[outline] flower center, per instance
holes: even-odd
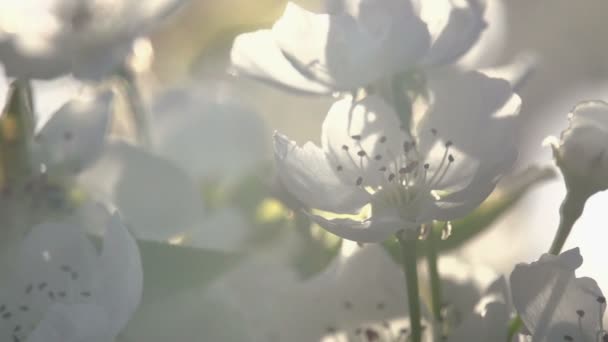
[[[435,191],[448,174],[456,159],[451,152],[452,142],[448,140],[443,146],[443,155],[436,165],[425,162],[426,156],[422,156],[414,139],[405,139],[400,144],[401,150],[393,151],[389,146],[395,146],[395,144],[389,144],[389,139],[385,136],[380,136],[377,140],[374,150],[379,152],[371,153],[364,148],[361,142],[365,137],[358,135],[351,135],[352,144],[342,146],[342,153],[345,153],[347,158],[342,158],[350,163],[359,172],[355,174],[354,185],[367,191],[373,197],[372,204],[378,210],[385,208],[398,208],[401,216],[409,220],[414,220],[426,202],[440,199],[438,193]],[[345,165],[337,164],[336,169],[337,173],[345,172]],[[432,136],[437,137],[438,133],[437,129],[431,129]]]

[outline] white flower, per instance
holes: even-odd
[[[239,177],[249,172],[264,160],[270,159],[270,143],[262,137],[269,136],[264,122],[258,114],[235,100],[232,95],[222,96],[215,88],[225,86],[230,93],[233,84],[208,85],[201,82],[190,82],[182,86],[165,91],[153,103],[151,107],[152,124],[151,128],[154,145],[160,155],[174,162],[191,175],[194,179],[207,181]]]
[[[577,104],[569,115],[569,127],[562,132],[560,141],[553,137],[551,141],[556,162],[564,175],[567,184],[570,188],[590,194],[608,189],[608,104],[602,101],[587,101]]]
[[[102,246],[100,253],[86,235],[82,222],[70,220],[62,222],[46,222],[34,227],[10,257],[10,261],[0,287],[0,337],[3,341],[54,342],[104,342],[113,341],[134,313],[140,301],[143,277],[139,253],[136,243],[121,223],[117,215],[109,216],[106,211]]]
[[[91,193],[117,206],[126,221],[131,223],[136,238],[200,248],[233,252],[242,251],[247,247],[252,229],[243,212],[235,206],[208,208],[202,197],[204,184],[212,183],[221,186],[236,180],[252,171],[266,156],[264,137],[266,130],[263,122],[254,112],[228,101],[213,100],[196,84],[189,85],[167,91],[152,105],[151,126],[153,147],[151,151],[117,140],[108,143],[102,156],[93,167],[81,176],[80,180]]]
[[[2,164],[3,178],[0,182],[0,218],[3,228],[1,245],[10,244],[15,238],[20,239],[24,232],[28,231],[33,224],[39,223],[50,214],[58,214],[71,209],[68,202],[68,190],[76,180],[76,176],[85,169],[98,157],[103,145],[109,120],[109,113],[113,97],[111,92],[99,91],[76,97],[64,105],[34,133],[34,127],[20,127],[27,126],[28,118],[21,116],[12,111],[6,112],[0,120],[6,132],[13,132],[3,137],[5,142],[0,147],[12,152],[5,155]]]
[[[231,54],[232,61],[237,71],[243,74],[295,90],[310,93],[330,93],[336,91],[348,91],[366,86],[384,77],[422,65],[427,66],[451,63],[463,54],[474,44],[485,26],[482,7],[476,0],[464,1],[446,0],[420,3],[420,8],[408,0],[336,0],[327,2],[328,13],[313,13],[289,2],[282,17],[269,29],[244,34],[236,37]]]
[[[477,72],[441,72],[448,78],[430,77],[428,81],[430,93],[428,109],[414,127],[413,138],[400,129],[400,122],[393,110],[378,97],[371,95],[358,102],[346,99],[335,102],[322,125],[322,149],[309,142],[301,148],[281,134],[275,134],[275,153],[279,174],[288,190],[309,207],[337,213],[357,213],[364,205],[371,204],[372,215],[364,221],[348,219],[329,220],[317,215],[312,215],[313,220],[331,232],[345,238],[365,242],[381,241],[400,230],[416,229],[420,224],[436,220],[449,220],[464,216],[479,205],[494,188],[501,175],[511,167],[517,155],[513,140],[520,100],[512,91],[508,83],[502,80],[489,78]]]
[[[4,63],[8,75],[17,77],[34,78],[51,78],[70,72],[80,78],[99,78],[111,72],[124,60],[131,49],[131,45],[136,38],[147,33],[164,17],[174,10],[183,1],[179,0],[162,0],[138,1],[127,0],[75,1],[51,0],[27,0],[18,2],[4,1],[0,4],[0,62]]]
[[[583,260],[577,248],[562,253],[558,256],[545,254],[537,261],[530,264],[521,264],[517,265],[511,275],[510,281],[514,305],[532,336],[532,341],[597,341],[606,336],[602,326],[602,321],[606,306],[606,300],[596,282],[590,278],[575,278],[575,270],[582,265]]]

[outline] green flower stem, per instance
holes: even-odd
[[[520,316],[519,315],[512,319],[509,325],[507,342],[511,342],[516,333],[523,327],[523,322]]]
[[[438,268],[438,248],[437,243],[440,238],[441,231],[439,227],[432,226],[430,229],[429,236],[427,240],[426,253],[427,263],[430,276],[432,311],[436,324],[441,324],[443,319],[441,312],[442,301],[441,294],[441,281]],[[439,337],[442,334],[438,334]]]
[[[409,309],[411,336],[410,341],[413,342],[420,342],[422,334],[421,319],[421,315],[418,280],[416,250],[417,238],[406,237],[400,236],[404,234],[397,233],[397,237],[401,246],[402,256],[402,265],[406,282],[407,297]]]
[[[568,189],[566,196],[560,208],[560,220],[558,228],[552,244],[549,250],[549,254],[558,255],[561,251],[575,223],[582,214],[586,201],[589,196],[584,192],[573,191],[573,189]]]

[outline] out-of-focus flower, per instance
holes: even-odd
[[[3,245],[12,242],[14,238],[27,231],[35,224],[39,223],[51,213],[57,213],[69,208],[69,197],[70,189],[78,174],[88,167],[101,152],[109,120],[109,113],[113,96],[111,92],[103,90],[95,91],[76,97],[64,105],[38,130],[34,130],[34,118],[23,112],[32,109],[20,108],[16,103],[29,96],[13,87],[10,99],[0,120],[2,128],[2,135],[0,167],[1,171],[0,185],[2,192],[0,199],[0,213],[3,229]]]
[[[10,263],[4,271],[9,273],[3,278],[0,289],[0,315],[2,319],[0,326],[0,335],[3,341],[38,341],[53,342],[76,341],[113,341],[126,324],[138,306],[141,297],[143,277],[138,247],[116,214],[110,215],[105,211],[105,229],[100,253],[85,234],[85,223],[69,220],[58,222],[45,222],[33,228],[26,237],[10,254]]]
[[[81,184],[95,197],[113,204],[118,208],[131,227],[136,238],[141,239],[216,250],[238,251],[242,248],[247,231],[248,224],[243,216],[231,208],[226,208],[212,214],[206,212],[202,196],[202,188],[183,170],[171,162],[141,148],[119,141],[110,141],[98,161],[79,178]]]
[[[563,174],[568,188],[579,192],[585,192],[588,196],[594,193],[608,188],[608,104],[602,101],[588,101],[577,104],[569,115],[569,127],[562,132],[560,141],[553,137],[548,141],[552,146],[556,162]]]
[[[230,95],[224,96],[220,93],[215,100],[212,94],[221,92],[205,85],[191,82],[183,86],[165,91],[151,106],[151,127],[153,143],[157,153],[174,162],[187,172],[196,180],[211,181],[240,177],[250,172],[263,161],[270,158],[270,143],[266,138],[268,134],[264,122],[257,113],[241,104]]]
[[[606,300],[596,282],[590,278],[575,278],[575,270],[580,267],[583,261],[578,248],[564,252],[558,256],[544,254],[537,262],[517,265],[511,275],[510,280],[514,305],[532,336],[532,341],[596,341],[600,338],[606,339],[606,333],[601,325],[606,306]]]
[[[124,62],[135,39],[146,34],[160,23],[160,21],[182,4],[183,0],[166,0],[136,1],[127,0],[77,1],[46,0],[42,1],[29,0],[20,2],[4,1],[0,4],[0,60],[5,66],[7,75],[26,78],[52,78],[71,72],[78,78],[97,79],[113,71],[119,64]]]
[[[269,29],[243,34],[236,38],[231,55],[236,70],[242,74],[298,91],[310,93],[330,93],[336,91],[348,91],[367,86],[387,76],[421,66],[431,66],[451,63],[467,51],[476,42],[484,28],[483,7],[477,0],[455,1],[450,0],[414,3],[409,0],[332,0],[327,3],[328,13],[312,13],[292,3],[288,3],[283,16]]]
[[[231,203],[225,206],[214,207],[203,200],[204,186],[210,184],[219,188],[248,175],[267,157],[264,139],[266,130],[262,121],[255,113],[229,101],[212,100],[200,85],[190,84],[167,92],[153,104],[150,117],[150,128],[153,147],[149,150],[116,140],[109,142],[101,158],[81,179],[89,191],[115,205],[132,226],[135,236],[140,239],[172,243],[178,245],[234,252],[244,250],[252,229],[243,212]]]
[[[400,122],[394,111],[378,97],[372,95],[358,101],[344,99],[336,102],[329,112],[323,125],[322,149],[309,142],[301,148],[281,134],[275,134],[275,155],[279,174],[288,190],[309,207],[342,214],[357,213],[364,205],[371,204],[371,216],[363,221],[344,218],[330,220],[318,215],[312,215],[313,220],[336,235],[361,242],[375,242],[384,240],[399,230],[416,230],[421,224],[435,220],[449,220],[464,216],[479,205],[494,188],[501,175],[509,169],[515,160],[517,153],[512,137],[516,131],[520,100],[512,91],[508,83],[502,80],[489,78],[477,72],[451,72],[428,79],[430,98],[427,110],[416,123],[412,137],[400,129]]]
[[[465,317],[464,321],[448,333],[447,341],[452,342],[487,341],[506,341],[508,336],[508,324],[510,316],[510,298],[506,281],[504,277],[501,276],[488,287],[478,303],[481,312],[474,312]]]

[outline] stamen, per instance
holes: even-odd
[[[348,151],[349,149],[350,148],[346,145],[343,145],[342,148],[344,151]]]
[[[352,135],[351,137],[353,140],[360,141],[361,139],[361,135]]]
[[[356,181],[356,185],[359,186],[362,184],[363,180],[364,179],[360,176],[359,176]]]
[[[361,150],[357,152],[357,154],[359,157],[363,157],[367,156],[367,153],[365,151]]]
[[[381,136],[379,140],[380,143],[385,143],[387,141],[387,137],[385,136]]]
[[[339,165],[336,167],[337,172],[338,171],[342,171],[343,170],[343,166]]]

